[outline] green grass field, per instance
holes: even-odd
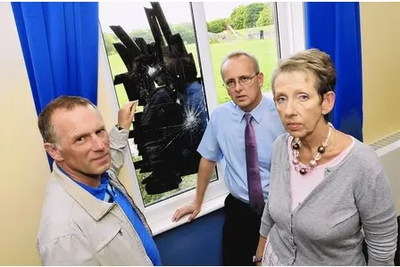
[[[259,61],[261,71],[265,74],[265,79],[263,89],[265,91],[270,91],[270,75],[277,62],[277,50],[275,38],[267,38],[262,40],[256,39],[249,39],[245,40],[241,39],[225,42],[210,44],[214,77],[216,84],[216,91],[219,104],[229,101],[230,99],[225,88],[224,88],[222,79],[220,73],[220,66],[223,59],[227,54],[235,50],[241,50],[246,51],[256,56]],[[113,76],[127,71],[127,70],[118,54],[113,54],[109,56],[109,60]],[[118,99],[121,106],[125,104],[128,100],[125,90],[122,84],[115,87],[116,89]],[[186,46],[188,52],[192,52],[198,67],[198,57],[195,44],[190,44]],[[242,30],[237,32],[240,35],[245,32]]]

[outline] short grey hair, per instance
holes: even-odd
[[[44,142],[57,143],[57,137],[53,126],[51,122],[52,115],[56,112],[54,111],[61,109],[72,110],[79,106],[83,107],[87,106],[91,106],[97,110],[97,108],[91,101],[86,98],[78,96],[72,96],[62,95],[54,99],[48,104],[46,106],[41,112],[38,117],[38,127],[42,136]]]
[[[222,68],[227,61],[233,58],[236,58],[241,56],[245,56],[249,58],[253,63],[256,73],[258,73],[260,72],[260,68],[259,63],[255,56],[247,52],[243,51],[234,51],[230,53],[223,59],[220,69],[221,76],[223,79],[223,75]]]

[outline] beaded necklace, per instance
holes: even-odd
[[[317,165],[322,156],[325,152],[325,148],[329,145],[329,140],[333,126],[332,124],[328,122],[329,130],[327,137],[320,147],[319,145],[317,150],[317,154],[315,154],[312,160],[311,159],[309,165],[306,165],[306,167],[300,167],[299,164],[300,163],[298,159],[300,152],[299,152],[301,145],[301,140],[298,138],[293,138],[292,145],[293,160],[292,163],[294,164],[295,170],[300,172],[300,174],[304,175],[312,171]]]

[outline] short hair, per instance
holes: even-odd
[[[222,68],[227,61],[233,58],[238,58],[236,57],[244,56],[248,57],[253,63],[256,73],[259,73],[260,71],[259,63],[255,56],[247,52],[243,51],[233,51],[224,58],[221,64],[220,70],[221,76],[223,79],[223,75]]]
[[[321,97],[326,93],[330,91],[334,91],[336,83],[336,72],[333,61],[328,54],[317,49],[314,48],[310,49],[301,51],[286,59],[280,60],[277,67],[273,73],[271,81],[272,90],[275,91],[275,81],[278,75],[282,73],[292,72],[297,71],[304,72],[308,74],[313,74],[315,79],[315,85],[318,92]]]
[[[38,117],[38,127],[42,136],[44,142],[54,143],[58,142],[57,141],[56,135],[52,124],[51,119],[55,111],[61,109],[72,110],[79,106],[83,107],[87,106],[91,106],[96,109],[97,109],[95,105],[90,101],[86,98],[78,96],[72,96],[62,95],[52,100],[49,104],[46,105],[46,106],[41,112]]]
[[[273,93],[275,93],[275,81],[277,77],[282,73],[292,72],[296,71],[303,72],[307,74],[312,74],[315,79],[315,86],[318,93],[321,99],[321,104],[323,99],[324,94],[335,89],[337,76],[334,64],[332,60],[328,54],[320,50],[315,48],[305,50],[301,51],[286,59],[280,60],[277,67],[273,73],[271,83]],[[327,122],[328,118],[328,114],[326,114],[325,119]]]

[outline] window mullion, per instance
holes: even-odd
[[[199,55],[200,67],[202,74],[204,84],[207,106],[209,114],[218,106],[217,89],[216,82],[222,82],[222,78],[220,81],[216,81],[214,77],[214,70],[212,62],[211,51],[209,40],[205,11],[203,2],[191,2],[191,5],[193,17],[193,21],[197,40],[196,41]],[[226,191],[224,183],[224,176],[223,169],[220,162],[218,163],[216,169],[218,179],[217,184],[221,184],[222,188],[222,191]],[[209,199],[205,199],[206,202]]]
[[[199,58],[204,85],[207,103],[208,109],[210,113],[218,106],[217,95],[215,88],[216,82],[214,78],[214,71],[212,63],[211,52],[210,48],[209,41],[206,18],[204,8],[204,3],[200,2],[192,2],[191,4],[195,31],[197,39],[197,43]]]
[[[305,49],[305,42],[304,11],[303,2],[276,2],[276,12],[278,32],[279,43],[280,58],[286,58],[291,55],[301,50]]]

